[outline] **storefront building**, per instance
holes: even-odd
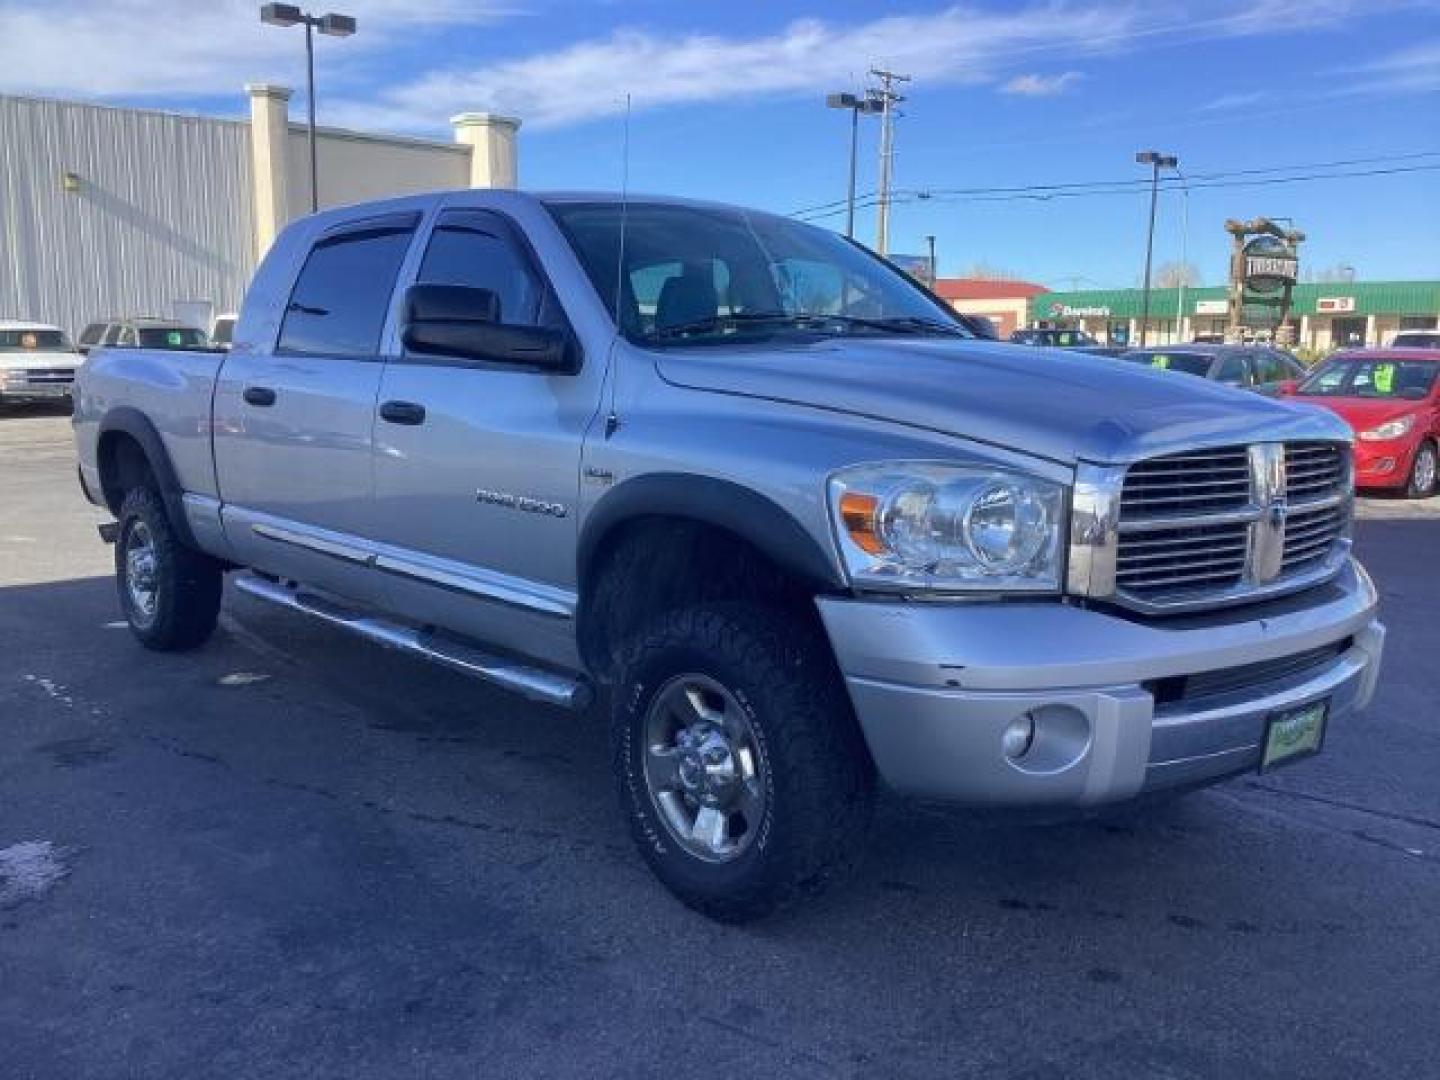
[[[1004,340],[1015,330],[1028,324],[1030,317],[1029,303],[1031,298],[1046,292],[1044,286],[1022,281],[973,278],[940,278],[934,283],[933,291],[960,313],[988,318],[995,326],[998,334]]]
[[[1422,281],[1353,282],[1295,285],[1288,323],[1294,345],[1321,353],[1333,348],[1386,345],[1401,330],[1440,330],[1440,280]],[[1082,328],[1106,344],[1138,345],[1143,298],[1141,289],[1044,292],[1028,299],[1027,324]],[[1227,290],[1223,287],[1153,289],[1150,295],[1149,344],[1173,344],[1224,335],[1227,323]]]

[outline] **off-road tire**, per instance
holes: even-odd
[[[223,570],[214,559],[183,544],[170,522],[159,494],[149,487],[141,486],[127,490],[120,509],[118,534],[115,546],[116,582],[122,610],[133,634],[145,647],[158,651],[186,651],[200,646],[210,637],[217,623],[223,588]],[[154,555],[154,611],[148,614],[137,607],[127,580],[127,555],[131,547],[131,536],[140,525],[148,532]]]
[[[1436,474],[1437,448],[1434,442],[1427,439],[1418,447],[1406,487],[1406,497],[1413,499],[1423,499],[1433,496],[1436,490]],[[1431,467],[1429,471],[1432,478],[1426,486],[1419,481],[1423,470],[1421,465],[1422,455],[1430,455]]]
[[[831,652],[818,627],[795,615],[748,604],[725,603],[692,608],[663,615],[624,650],[611,704],[612,761],[622,807],[636,844],[655,875],[685,904],[712,918],[733,924],[762,917],[800,896],[813,895],[847,875],[862,856],[868,843],[874,798],[874,769]],[[753,842],[731,862],[709,863],[682,849],[661,819],[648,787],[643,762],[646,718],[654,695],[675,677],[687,674],[705,676],[724,687],[742,707],[765,760],[767,807]]]

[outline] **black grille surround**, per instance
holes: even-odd
[[[1348,548],[1352,505],[1351,450],[1345,443],[1312,440],[1222,447],[1184,452],[1144,460],[1126,468],[1119,498],[1113,596],[1119,603],[1145,611],[1194,610],[1268,595],[1324,578],[1338,568]]]

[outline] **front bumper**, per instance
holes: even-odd
[[[1418,439],[1400,439],[1381,442],[1356,441],[1354,456],[1355,485],[1359,488],[1388,488],[1404,486],[1408,481],[1415,454],[1420,444]]]
[[[1115,802],[1152,790],[1209,782],[1258,767],[1268,718],[1277,711],[1329,698],[1332,729],[1371,701],[1378,675],[1385,631],[1376,618],[1376,592],[1364,570],[1351,560],[1334,581],[1298,595],[1237,610],[1148,621],[1062,603],[902,603],[822,597],[817,604],[877,768],[888,784],[899,792],[978,805],[1081,806]],[[1035,744],[1017,761],[1005,756],[1001,736],[1008,723],[1027,713],[1036,719]]]

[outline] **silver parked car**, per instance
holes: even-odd
[[[617,796],[644,860],[679,898],[718,919],[750,919],[839,877],[862,853],[877,783],[914,795],[999,807],[1088,807],[1270,769],[1311,754],[1373,696],[1384,638],[1371,581],[1351,556],[1351,434],[1336,416],[1089,355],[979,341],[937,300],[865,249],[829,232],[766,213],[680,200],[466,190],[326,211],[289,225],[265,259],[244,302],[229,353],[104,350],[82,371],[75,427],[86,494],[111,510],[120,604],[138,640],[152,649],[194,648],[213,630],[227,572],[237,590],[562,707],[608,710]]]

